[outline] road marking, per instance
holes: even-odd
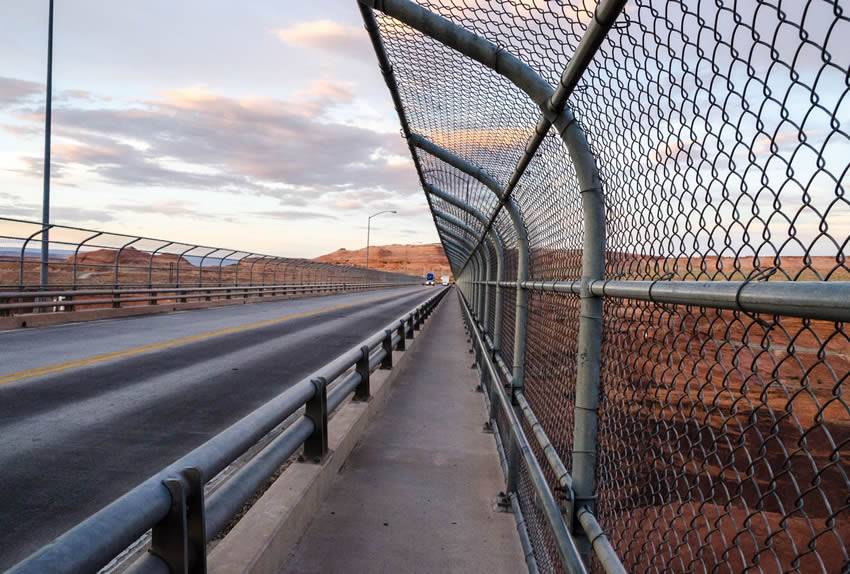
[[[355,303],[332,306],[288,315],[278,318],[225,328],[146,345],[125,350],[106,353],[85,358],[21,371],[0,377],[0,385],[19,381],[30,378],[55,374],[70,370],[94,365],[113,360],[127,358],[146,353],[168,349],[206,340],[221,336],[234,334],[278,324],[292,320],[309,317],[329,312],[340,310],[383,299],[383,296],[365,301],[361,300]]]

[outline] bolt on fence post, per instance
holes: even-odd
[[[356,371],[360,377],[360,382],[356,387],[353,400],[358,401],[367,401],[371,398],[370,385],[370,351],[369,347],[364,345],[360,348],[361,353],[361,357],[357,362],[355,367]]]
[[[204,501],[204,488],[202,475],[199,469],[191,468],[183,471],[180,477],[166,479],[162,484],[168,489],[172,502],[168,515],[153,527],[150,552],[164,561],[171,572],[180,572],[190,574],[203,574],[207,571],[206,564],[206,543]]]
[[[392,369],[393,365],[392,330],[387,329],[382,343],[382,348],[386,354],[381,363],[379,368],[386,370]]]
[[[327,396],[327,381],[323,376],[310,380],[314,387],[314,395],[306,404],[305,415],[314,423],[314,432],[305,440],[303,454],[305,459],[316,463],[320,462],[328,452],[328,419]]]

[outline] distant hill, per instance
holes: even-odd
[[[369,246],[369,268],[388,271],[400,272],[423,277],[429,271],[434,272],[438,278],[442,275],[451,276],[451,270],[440,243],[430,244],[406,245],[400,244]],[[316,261],[351,265],[364,267],[366,263],[366,247],[358,250],[349,250],[343,248],[316,258]]]

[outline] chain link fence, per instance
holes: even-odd
[[[0,317],[38,312],[85,310],[125,306],[143,306],[164,303],[192,303],[221,302],[278,296],[293,297],[419,283],[419,278],[410,275],[347,265],[326,263],[305,259],[282,257],[228,248],[212,247],[177,241],[59,225],[44,226],[38,222],[0,217]]]
[[[572,492],[559,492],[565,521],[589,569],[611,568],[590,555],[586,529],[575,519],[582,507],[591,512],[627,571],[850,572],[850,300],[850,201],[846,193],[850,169],[850,51],[847,1],[594,0],[360,0],[362,11],[447,253],[464,296],[502,365],[513,399],[527,402],[572,479]],[[539,571],[562,571],[556,536],[542,511],[527,469],[521,465],[515,487]],[[511,449],[504,416],[494,420],[507,451]],[[550,490],[558,492],[558,476],[546,466]],[[537,460],[545,461],[544,442],[533,444]]]

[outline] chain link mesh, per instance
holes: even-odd
[[[846,190],[850,169],[850,51],[846,46],[850,31],[846,0],[630,0],[568,101],[591,145],[603,182],[606,219],[606,279],[664,281],[847,281],[850,208]],[[597,469],[597,518],[628,571],[850,572],[850,342],[844,323],[621,299],[604,298]],[[380,13],[379,24],[411,130],[484,169],[504,187],[525,149],[541,111],[503,76]],[[555,87],[594,15],[595,1],[417,0],[419,4],[516,55]],[[530,279],[571,281],[581,278],[584,229],[580,191],[573,164],[558,133],[549,132],[512,194],[528,234]],[[578,295],[530,292],[524,394],[567,468],[571,468],[579,313]],[[503,282],[516,282],[517,234],[495,195],[470,176],[417,149],[424,179],[490,216],[506,250]],[[525,469],[517,492],[541,572],[560,571],[559,561]],[[516,288],[500,287],[503,297],[501,358],[512,368]],[[470,218],[446,202],[432,202],[466,222]],[[488,301],[488,324],[492,326],[496,301]]]

